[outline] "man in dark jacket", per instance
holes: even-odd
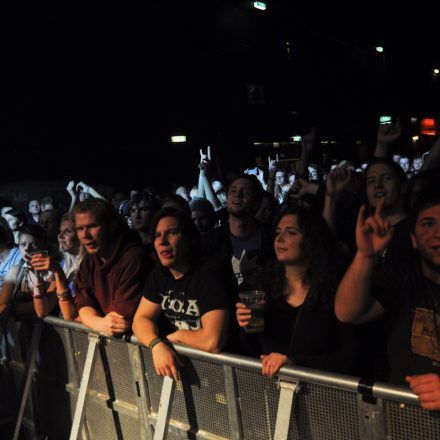
[[[273,246],[271,238],[260,222],[255,219],[255,214],[258,209],[262,194],[261,185],[255,177],[244,174],[232,181],[227,194],[227,208],[229,215],[227,223],[206,235],[203,245],[205,253],[215,256],[226,261],[230,261],[240,289],[252,288],[265,262],[274,257]]]
[[[76,228],[78,237],[87,254],[81,263],[75,283],[75,302],[78,308],[80,318],[83,324],[100,333],[111,336],[125,332],[130,328],[131,322],[141,297],[140,293],[153,264],[143,247],[136,233],[132,232],[122,221],[109,203],[101,199],[89,198],[78,204],[74,210]]]

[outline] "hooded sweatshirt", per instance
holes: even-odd
[[[113,311],[118,313],[128,320],[132,319],[142,296],[141,292],[148,276],[153,267],[153,263],[150,257],[142,246],[136,234],[131,231],[125,231],[117,230],[112,238],[114,246],[110,257],[104,262],[95,254],[87,254],[81,262],[75,283],[75,303],[79,309],[86,306],[90,306],[105,315]]]

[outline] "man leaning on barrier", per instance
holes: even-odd
[[[153,264],[143,247],[137,234],[129,229],[109,203],[102,199],[88,198],[77,205],[74,210],[75,222],[78,237],[87,254],[81,262],[75,283],[75,300],[82,323],[97,332],[110,336],[121,334],[130,329],[132,319],[140,300],[140,292],[151,269]]]
[[[196,227],[187,213],[173,208],[163,208],[157,215],[154,222],[154,246],[161,264],[156,266],[143,289],[143,297],[133,321],[133,330],[138,339],[152,351],[153,362],[158,375],[172,377],[177,381],[179,377],[178,367],[179,360],[170,343],[179,342],[209,352],[219,352],[224,346],[227,334],[228,318],[236,286],[234,277],[229,265],[213,258],[200,257],[200,235]],[[172,326],[163,340],[160,336],[157,322],[162,312]]]
[[[374,267],[381,252],[389,243],[393,234],[393,227],[383,216],[383,200],[376,208],[374,215],[365,218],[366,208],[362,207],[359,213],[356,230],[356,238],[358,249],[355,257],[339,286],[336,297],[335,308],[336,315],[341,321],[349,323],[363,323],[384,316],[388,335],[388,359],[390,367],[390,381],[399,384],[408,383],[414,393],[418,395],[423,409],[440,410],[440,354],[439,335],[440,313],[440,194],[437,187],[434,192],[422,195],[413,207],[411,215],[411,239],[414,250],[414,258],[406,274],[398,264],[384,266],[377,278],[373,279]],[[374,292],[375,298],[370,292]]]

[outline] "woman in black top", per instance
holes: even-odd
[[[269,267],[260,283],[267,296],[265,308],[265,329],[258,339],[263,374],[272,377],[284,365],[292,362],[298,365],[325,370],[347,373],[352,373],[355,362],[354,351],[355,344],[351,327],[341,324],[335,317],[333,305],[334,294],[345,267],[344,258],[339,254],[337,245],[324,219],[314,210],[289,206],[280,216],[276,227],[274,245],[277,261]],[[241,303],[237,303],[237,319],[240,327],[247,327],[252,312]],[[254,335],[246,335],[246,340],[252,339]]]

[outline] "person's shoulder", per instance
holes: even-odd
[[[229,226],[228,223],[225,223],[220,226],[215,228],[204,236],[204,241],[209,241],[219,239],[230,234],[229,230]]]
[[[233,279],[235,280],[230,262],[224,260],[215,256],[205,255],[201,256],[193,263],[195,267],[194,271],[198,276],[203,278],[207,277],[212,280],[227,279]]]
[[[15,265],[19,263],[22,259],[20,252],[18,247],[13,247],[10,252],[11,252],[11,255],[12,265]]]

